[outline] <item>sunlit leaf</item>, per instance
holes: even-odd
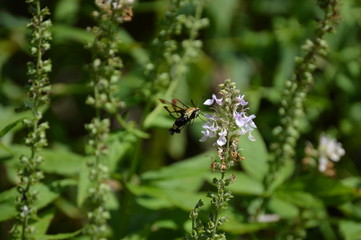
[[[276,197],[272,197],[269,203],[268,202],[268,206],[272,211],[272,212],[278,215],[283,218],[294,218],[298,216],[299,214],[299,209],[293,204]]]
[[[340,220],[339,227],[341,234],[342,232],[343,238],[343,239],[348,240],[359,240],[361,235],[361,222],[357,222],[349,220],[342,220],[341,222]]]
[[[241,149],[241,155],[246,158],[240,162],[247,173],[251,176],[255,178],[260,181],[262,181],[264,177],[268,172],[268,165],[267,161],[268,157],[267,149],[262,137],[258,131],[253,131],[252,133],[257,141],[251,142],[246,136],[242,136],[239,142],[239,146]]]

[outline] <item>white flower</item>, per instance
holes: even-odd
[[[20,209],[22,210],[20,214],[23,218],[24,217],[28,215],[29,213],[29,209],[27,205],[25,205]]]
[[[208,138],[212,138],[216,136],[214,132],[208,130],[204,130],[200,132],[204,135],[203,136],[199,141],[201,142],[205,142],[207,139]]]
[[[249,116],[246,116],[245,112],[237,113],[239,112],[234,112],[233,116],[237,125],[240,129],[239,133],[242,135],[244,135],[248,133],[248,137],[250,141],[255,141],[255,139],[253,135],[250,133],[256,128],[257,128],[253,120],[256,116],[253,114]]]
[[[221,98],[217,98],[216,94],[212,94],[212,97],[204,102],[204,105],[214,105],[210,108],[214,111],[214,115],[206,115],[208,121],[203,126],[203,131],[202,131],[203,137],[199,140],[202,142],[208,138],[212,138],[218,135],[216,143],[219,147],[225,146],[228,140],[232,141],[240,135],[248,134],[249,141],[255,141],[254,135],[253,137],[251,133],[257,127],[253,120],[256,116],[252,114],[249,116],[246,115],[248,102],[244,99],[246,95],[240,95],[238,90],[235,89],[235,84],[228,80],[226,80],[224,84],[220,85],[222,89],[220,92]]]
[[[236,99],[237,103],[236,104],[237,107],[239,105],[244,106],[248,105],[248,102],[244,100],[244,96],[246,95],[239,95]]]
[[[24,205],[22,208],[22,212],[25,214],[27,214],[29,211],[29,209],[27,205]]]
[[[222,102],[223,98],[219,98],[218,100],[215,94],[212,94],[212,98],[211,99],[207,99],[204,103],[204,105],[212,105],[214,102],[215,100],[218,105],[222,105],[223,104]]]
[[[328,159],[323,156],[320,156],[319,159],[319,171],[324,172],[327,170]]]
[[[227,140],[226,138],[227,134],[227,130],[225,129],[224,129],[219,133],[217,134],[220,136],[217,141],[217,144],[220,146],[222,146],[226,144]]]
[[[208,137],[209,138],[213,138],[218,134],[216,134],[218,130],[218,126],[216,126],[215,116],[207,114],[205,115],[208,119],[207,121],[202,127],[206,130],[201,131],[201,132],[203,135],[203,137],[198,141],[202,142],[206,141]]]
[[[276,214],[261,214],[263,215],[259,215],[257,219],[257,222],[263,223],[276,222],[280,220],[280,216]]]
[[[318,147],[319,153],[319,171],[323,172],[326,171],[327,167],[328,161],[332,161],[336,162],[340,160],[341,157],[345,154],[345,150],[342,148],[342,144],[336,141],[335,139],[327,137],[323,135],[322,135],[320,139],[319,148]]]

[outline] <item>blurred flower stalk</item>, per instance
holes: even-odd
[[[91,182],[88,192],[89,209],[87,215],[88,219],[88,223],[84,233],[92,240],[107,240],[110,232],[107,222],[111,216],[109,210],[105,207],[110,190],[110,186],[105,182],[109,179],[109,170],[107,161],[108,149],[107,140],[110,133],[111,122],[110,115],[116,114],[121,107],[124,107],[124,103],[116,96],[118,90],[123,64],[119,54],[119,45],[121,41],[119,38],[119,24],[124,22],[131,21],[133,15],[132,6],[133,1],[129,0],[94,0],[99,10],[93,12],[97,25],[88,29],[95,37],[94,41],[87,46],[92,50],[93,59],[90,68],[92,75],[90,84],[93,89],[93,94],[87,98],[86,103],[94,107],[95,111],[95,116],[85,127],[89,133],[89,138],[87,147],[88,153],[92,158],[87,163],[89,170],[89,178]]]

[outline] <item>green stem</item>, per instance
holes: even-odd
[[[219,196],[218,194],[217,199],[217,205],[215,211],[214,219],[214,223],[215,225],[212,234],[212,238],[210,239],[214,240],[218,229],[219,217],[220,206],[220,202],[221,198],[223,201],[223,196]],[[223,194],[225,191],[225,187],[224,182],[225,172],[221,172],[221,178],[218,184],[220,184],[220,189],[221,187]],[[218,191],[218,188],[217,189]]]
[[[36,76],[38,78],[33,81],[41,81],[42,55],[41,49],[42,43],[42,35],[40,31],[40,25],[42,21],[41,9],[39,0],[35,2],[36,14],[33,18],[37,19],[36,24],[33,31],[38,32],[39,36],[39,40],[37,46],[38,49],[36,59]],[[32,111],[33,119],[32,133],[38,133],[38,128],[39,120],[37,115],[38,113],[38,109],[40,96],[39,96],[37,87],[32,90],[36,92],[32,94],[34,98]],[[35,143],[33,141],[31,148],[31,154],[27,165],[24,170],[27,178],[31,178],[31,176],[35,173],[36,167],[34,166],[35,162],[36,152],[36,148],[34,145],[38,139],[34,139]],[[32,182],[28,179],[24,190],[21,194],[22,207],[19,211],[24,211],[25,205],[29,209],[32,207],[29,199],[28,198],[27,194],[30,190]],[[21,233],[21,239],[24,240],[30,239],[28,238],[27,231],[29,220],[29,216],[27,212],[24,217],[23,221],[21,225],[22,230]],[[35,24],[35,22],[32,23]]]
[[[204,1],[203,0],[199,0],[202,2],[198,2],[196,7],[195,22],[196,22],[201,18],[203,10],[204,5]],[[198,33],[198,26],[195,24],[193,24],[191,29],[190,36],[190,40],[194,40],[197,37]]]

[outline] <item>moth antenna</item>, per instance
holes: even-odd
[[[200,104],[205,97],[206,96],[202,96],[200,100],[199,99],[197,107],[199,108]]]

